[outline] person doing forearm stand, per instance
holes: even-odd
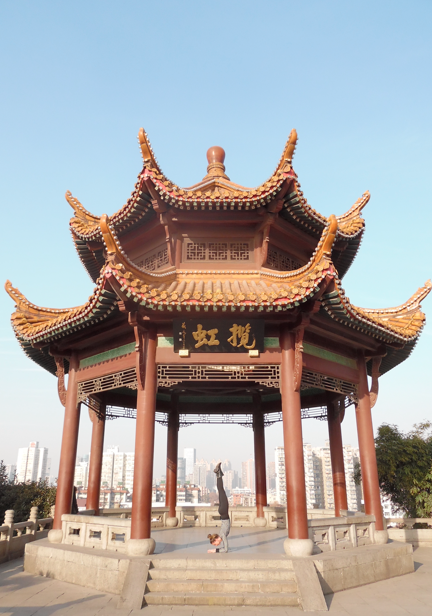
[[[230,520],[228,510],[229,506],[228,501],[223,484],[223,473],[221,469],[221,463],[218,463],[214,470],[217,476],[217,486],[219,497],[219,507],[218,511],[221,518],[221,525],[220,534],[210,534],[208,535],[211,545],[215,546],[215,549],[209,549],[208,553],[215,553],[228,552],[228,542],[227,538],[230,531]]]

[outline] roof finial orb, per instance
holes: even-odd
[[[218,146],[214,146],[210,148],[209,148],[207,152],[207,158],[209,165],[213,163],[218,163],[223,164],[225,159],[225,153],[224,149]]]
[[[229,179],[225,172],[224,159],[225,161],[225,153],[224,149],[218,146],[214,146],[209,148],[207,152],[208,167],[207,168],[207,176],[203,179],[208,179],[214,177],[219,177]]]

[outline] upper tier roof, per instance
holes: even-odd
[[[55,372],[55,361],[49,354],[49,345],[72,335],[80,329],[105,320],[118,313],[118,300],[135,303],[147,310],[157,310],[172,312],[175,307],[181,310],[208,310],[225,311],[229,309],[237,312],[290,310],[313,298],[322,294],[320,311],[329,318],[387,345],[387,354],[382,363],[381,372],[385,372],[404,360],[412,350],[421,332],[425,318],[420,309],[420,303],[430,292],[432,285],[430,280],[406,302],[397,308],[381,309],[362,309],[351,304],[346,296],[331,257],[338,227],[338,220],[333,215],[327,221],[316,249],[308,264],[292,272],[278,272],[262,268],[258,270],[183,270],[173,267],[163,272],[145,272],[138,268],[126,256],[107,216],[103,216],[99,222],[107,258],[93,293],[84,305],[69,309],[55,309],[41,308],[31,303],[8,281],[5,288],[16,304],[16,311],[12,316],[12,324],[16,335],[25,352],[38,363],[51,372]]]
[[[225,154],[221,147],[209,148],[207,174],[202,181],[188,188],[181,188],[166,177],[157,162],[145,130],[140,129],[139,139],[144,165],[131,196],[123,207],[110,217],[111,225],[115,233],[120,236],[135,226],[152,219],[155,215],[154,207],[158,201],[164,203],[167,209],[176,208],[191,212],[192,217],[194,211],[239,210],[245,211],[267,209],[276,198],[284,200],[280,216],[318,241],[328,220],[311,207],[303,196],[297,176],[292,167],[292,161],[297,141],[297,134],[295,130],[291,132],[280,160],[274,172],[268,180],[256,188],[249,188],[236,184],[229,179],[225,172],[224,160]],[[94,281],[98,278],[104,264],[102,234],[98,216],[92,214],[68,191],[65,197],[76,213],[70,222],[72,236],[80,258]],[[358,250],[364,229],[364,221],[360,214],[371,196],[367,192],[344,214],[338,217],[338,227],[334,249],[334,263],[341,278],[346,273]]]

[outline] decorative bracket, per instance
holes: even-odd
[[[283,198],[281,198],[276,201],[270,204],[268,209],[262,211],[262,214],[264,214],[264,219],[259,226],[257,230],[258,233],[262,231],[263,235],[261,253],[261,265],[263,266],[267,260],[269,241],[270,228],[274,223],[277,217],[283,206]]]
[[[167,212],[160,213],[160,222],[164,227],[167,246],[169,262],[171,266],[174,266],[176,261],[176,243],[174,235],[176,231],[175,224],[172,219],[172,211],[170,210]],[[155,206],[154,207],[155,210],[158,211]]]
[[[64,358],[59,356],[54,356],[57,368],[56,375],[58,379],[58,395],[61,403],[64,407],[66,404],[66,395],[67,391],[65,385]]]
[[[301,387],[302,373],[302,366],[303,344],[304,328],[299,328],[295,333],[295,348],[294,371],[294,391],[299,392]]]
[[[94,424],[100,421],[105,421],[105,417],[106,413],[105,409],[105,405],[103,405],[92,395],[87,398],[89,417],[93,425]]]
[[[136,370],[138,389],[142,391],[145,385],[145,371],[148,342],[148,332],[138,321],[140,314],[137,312],[130,312],[128,316],[129,324],[133,327],[135,336]]]
[[[336,414],[338,417],[341,425],[343,421],[345,416],[345,399],[343,398],[336,402],[337,407],[336,408]]]
[[[380,375],[379,369],[382,361],[382,357],[374,357],[372,361],[372,379],[370,391],[370,405],[372,409],[377,401],[379,390],[379,384],[378,380]]]

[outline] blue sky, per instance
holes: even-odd
[[[367,188],[372,198],[365,211],[366,231],[358,257],[345,279],[345,289],[354,304],[367,307],[394,306],[403,302],[432,275],[430,231],[432,227],[430,176],[432,165],[431,79],[432,53],[431,37],[432,5],[427,1],[399,2],[272,1],[161,2],[0,3],[0,204],[2,215],[1,280],[9,279],[34,303],[55,308],[83,304],[93,287],[75,252],[67,225],[72,212],[63,195],[68,188],[93,214],[114,213],[129,197],[142,164],[136,138],[139,128],[145,126],[164,172],[179,185],[188,186],[206,175],[206,149],[215,144],[225,147],[227,173],[234,182],[257,186],[270,176],[279,159],[288,133],[294,126],[300,134],[294,164],[309,203],[325,215],[344,213]],[[0,301],[1,376],[0,459],[15,463],[17,450],[33,439],[50,448],[55,475],[62,429],[62,409],[57,398],[55,380],[25,358],[14,339],[9,324],[12,302],[4,292]],[[431,391],[429,386],[432,331],[427,325],[411,359],[381,379],[380,399],[374,410],[375,427],[385,420],[406,429],[430,415]],[[199,456],[230,458],[236,467],[252,453],[252,432],[241,428],[196,427],[180,431],[180,446],[197,446]],[[116,420],[108,425],[106,443],[133,450],[133,422]],[[318,445],[325,441],[325,423],[310,420],[304,423],[305,441]],[[161,474],[164,466],[165,429],[157,429],[156,473]],[[282,443],[280,424],[267,430],[268,459],[272,459],[274,447]],[[79,448],[85,454],[90,442],[90,422],[83,411]],[[343,424],[345,442],[356,444],[355,424],[352,412]],[[423,303],[427,314],[431,309],[430,298]]]

